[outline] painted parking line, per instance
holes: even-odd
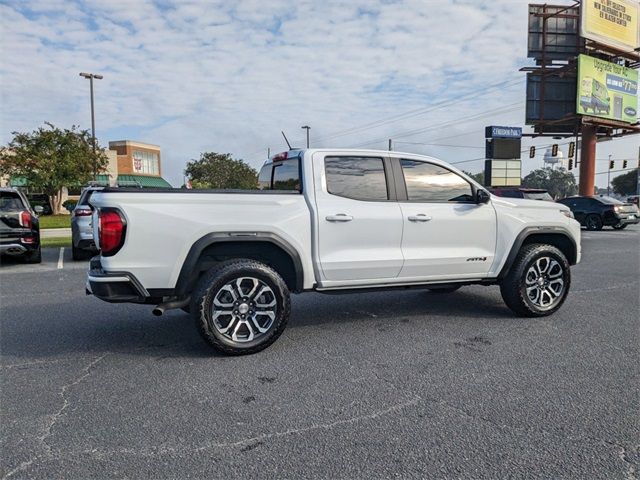
[[[61,247],[59,253],[58,261],[57,266],[58,269],[63,269],[63,264],[64,252],[65,248],[63,247]]]

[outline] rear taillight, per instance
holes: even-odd
[[[25,228],[30,229],[32,228],[32,216],[30,212],[28,211],[22,211],[20,214],[20,225]]]
[[[73,211],[74,216],[78,217],[79,216],[91,216],[93,212],[92,211],[90,208],[78,208]]]
[[[120,211],[113,209],[100,209],[98,213],[98,228],[99,242],[102,256],[111,256],[116,254],[120,249],[124,242],[126,230],[126,222]]]

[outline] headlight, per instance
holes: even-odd
[[[565,215],[567,217],[573,219],[574,217],[574,215],[572,211],[570,210],[561,210],[561,213]]]

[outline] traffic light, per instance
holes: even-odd
[[[614,162],[612,159],[609,163],[609,169],[613,169],[614,167]]]
[[[569,160],[568,166],[568,170],[572,170],[573,168],[573,160],[571,157]]]
[[[529,158],[535,158],[535,146],[531,146],[529,152]]]
[[[570,142],[568,152],[568,156],[569,158],[573,158],[575,154],[575,142]]]
[[[552,147],[552,156],[555,157],[557,156],[558,152],[558,144],[553,144]]]
[[[623,160],[623,169],[627,169],[627,160]]]

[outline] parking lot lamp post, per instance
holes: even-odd
[[[306,125],[304,126],[301,127],[301,128],[306,130],[306,146],[308,149],[310,145],[309,132],[311,127]]]
[[[89,79],[90,83],[90,92],[91,114],[92,136],[92,144],[93,152],[95,155],[96,149],[95,124],[94,101],[93,79],[99,79],[97,80],[104,79],[102,75],[81,72],[79,75],[84,78]],[[94,159],[94,176],[97,176],[97,166]]]

